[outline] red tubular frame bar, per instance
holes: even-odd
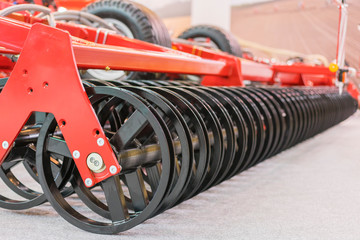
[[[332,85],[335,75],[329,71],[326,67],[319,67],[304,65],[271,65],[237,58],[227,54],[191,45],[175,42],[173,42],[173,48],[182,52],[182,53],[177,52],[170,49],[117,35],[110,32],[79,25],[57,22],[57,28],[66,30],[73,36],[93,42],[97,41],[108,45],[119,46],[127,52],[130,49],[135,49],[140,52],[142,58],[144,52],[149,51],[157,53],[168,53],[172,55],[181,55],[189,57],[185,52],[190,54],[199,56],[203,59],[209,59],[223,62],[229,70],[221,71],[214,69],[216,71],[210,71],[206,69],[207,63],[199,65],[206,67],[199,67],[197,64],[192,68],[181,67],[175,68],[169,64],[163,65],[161,62],[161,69],[158,68],[158,63],[152,60],[144,64],[139,64],[138,57],[133,55],[134,59],[121,64],[120,68],[124,70],[144,71],[153,72],[159,71],[161,72],[206,75],[202,83],[206,85],[243,85],[243,79],[260,82],[267,84],[279,83],[283,85],[325,85]],[[79,68],[107,68],[111,65],[115,66],[111,69],[119,69],[116,63],[120,62],[119,57],[102,59],[104,64],[99,66],[100,60],[95,63],[87,60],[94,58],[79,56],[78,63]],[[18,19],[24,18],[23,21],[38,22],[43,22],[43,19],[29,18],[20,14],[12,14],[12,17]],[[307,74],[306,79],[309,79],[309,75],[318,75],[310,81],[303,79],[303,74]],[[184,62],[188,62],[188,57]],[[287,74],[277,74],[279,73],[289,73]],[[177,67],[181,64],[175,64]],[[136,64],[128,64],[136,62]]]
[[[65,23],[59,22],[56,27],[69,31],[71,35],[93,42],[95,41],[109,45],[141,50],[146,50],[174,54],[180,54],[189,57],[186,53],[200,57],[203,59],[214,60],[218,62],[225,62],[227,66],[231,69],[227,76],[218,74],[206,73],[201,84],[206,85],[218,85],[227,86],[232,85],[243,86],[243,79],[260,82],[267,84],[274,84],[276,76],[278,78],[278,73],[288,73],[278,80],[279,83],[285,85],[307,85],[311,82],[310,86],[315,85],[333,85],[336,74],[329,71],[328,67],[322,66],[311,66],[303,64],[289,65],[271,65],[238,58],[223,52],[216,51],[198,46],[186,44],[179,42],[172,42],[172,48],[181,52],[175,52],[170,49],[156,45],[151,44],[134,39],[130,39],[110,32],[94,29],[90,27]],[[306,81],[302,79],[305,74],[308,80],[310,75],[317,75],[312,81]],[[179,73],[185,74],[186,69],[180,69]],[[162,72],[166,72],[167,66],[164,64]],[[141,71],[152,71],[145,65],[146,69]],[[301,78],[300,82],[295,79]]]
[[[172,73],[179,73],[199,75],[211,75],[223,77],[227,77],[231,76],[232,69],[225,62],[217,61],[212,61],[160,47],[132,39],[133,44],[136,48],[129,48],[117,46],[112,46],[94,43],[78,38],[72,37],[72,43],[77,65],[80,68],[89,68],[106,69],[110,68],[114,70],[125,70]],[[6,18],[0,17],[1,36],[0,41],[0,46],[2,46],[19,53],[22,49],[31,25]]]
[[[118,56],[107,58],[98,59],[94,63],[93,59],[85,49],[85,56],[79,56],[77,51],[75,51],[79,68],[108,68],[111,64],[113,69],[131,70],[138,71],[157,72],[178,73],[200,75],[205,75],[202,85],[223,85],[227,86],[232,85],[243,86],[243,79],[268,84],[278,84],[286,86],[291,85],[303,85],[307,86],[322,85],[333,85],[336,75],[323,66],[311,66],[303,64],[285,65],[273,65],[237,58],[228,54],[192,45],[177,42],[173,42],[173,48],[182,52],[173,50],[134,39],[123,37],[106,30],[100,30],[85,26],[66,23],[58,22],[56,27],[67,31],[73,36],[93,42],[98,42],[113,46],[117,46],[124,50],[123,57],[132,49],[141,55],[126,56],[126,59],[123,63]],[[180,62],[171,65],[171,58],[175,55],[186,56],[185,63],[189,63],[189,54],[194,55],[202,59],[215,60],[219,63],[225,63],[222,70],[215,68],[203,60],[202,64],[189,64],[181,65]],[[159,53],[170,54],[165,56],[161,54],[160,56],[168,59],[162,62],[155,59]],[[24,18],[23,21],[38,22],[43,22],[43,20],[34,18],[30,19]],[[144,54],[152,52],[156,55],[150,56],[150,62]],[[21,19],[22,14],[14,14],[10,17]],[[102,50],[93,50],[95,55],[102,55]],[[139,64],[139,59],[144,60],[145,64]],[[99,62],[104,63],[100,67]],[[83,43],[87,45],[90,43]]]

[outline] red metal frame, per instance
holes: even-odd
[[[213,63],[203,61],[202,64],[188,64],[188,58],[186,58],[184,66],[180,69],[175,67],[181,64],[172,65],[169,63],[155,60],[156,58],[151,57],[150,64],[139,64],[137,56],[130,57],[122,63],[119,69],[115,63],[121,61],[118,59],[108,58],[96,59],[97,63],[102,61],[105,64],[99,68],[108,69],[110,65],[113,65],[112,69],[117,69],[154,72],[180,73],[187,74],[204,75],[202,85],[218,85],[227,86],[232,85],[243,86],[243,79],[253,81],[260,82],[264,84],[276,84],[284,86],[299,85],[309,86],[324,85],[333,85],[337,74],[330,72],[325,66],[311,66],[303,64],[290,65],[278,65],[262,63],[243,59],[239,59],[233,56],[201,47],[177,42],[173,42],[172,47],[177,50],[197,56],[204,60],[207,59],[225,63],[225,65],[214,68]],[[96,41],[108,45],[125,47],[124,55],[129,52],[129,48],[133,49],[146,51],[146,50],[165,53],[170,53],[169,59],[175,54],[180,54],[169,49],[133,39],[126,38],[110,32],[79,25],[58,22],[56,27],[67,31],[73,36],[86,40],[94,42]],[[85,56],[81,59],[77,59],[79,68],[96,68],[91,61],[92,57]],[[24,14],[13,14],[11,17],[22,21],[31,23],[38,22],[45,22],[43,20],[32,18]],[[75,0],[64,0],[55,2],[60,6],[64,3],[71,5],[78,4],[88,5],[92,0],[83,1]],[[214,72],[207,68],[213,68]],[[139,53],[144,55],[144,52]],[[159,70],[158,66],[162,67]]]
[[[89,4],[96,1],[97,0],[55,0],[56,7],[63,7],[67,9],[76,10],[80,10]],[[13,4],[15,1],[13,0],[0,0],[0,6],[5,6],[5,7],[13,5]],[[43,5],[43,1],[41,0],[33,0],[35,4],[42,5]],[[30,3],[24,0],[16,0],[16,1],[17,4]]]
[[[0,127],[2,134],[0,142],[6,141],[10,147],[0,149],[0,164],[4,161],[12,146],[14,141],[29,117],[35,111],[53,113],[58,123],[71,153],[76,150],[80,152],[80,157],[75,162],[83,180],[90,178],[94,185],[112,175],[109,171],[110,166],[116,166],[118,171],[114,174],[120,172],[120,167],[114,154],[104,134],[82,85],[78,72],[78,67],[88,68],[132,70],[205,75],[230,79],[233,75],[233,66],[229,66],[226,62],[209,60],[172,50],[152,51],[148,50],[151,45],[137,41],[133,41],[144,49],[133,49],[97,44],[73,37],[67,32],[38,23],[32,25],[7,18],[0,17],[0,46],[5,47],[0,49],[2,53],[21,53],[8,81],[0,94],[0,102],[5,103],[0,105],[0,111],[7,114]],[[106,168],[102,173],[93,173],[87,168],[86,161],[87,156],[93,152],[97,152],[103,157]],[[105,145],[100,147],[96,144],[99,137],[105,139]],[[139,63],[140,58],[145,64]],[[98,129],[99,135],[94,134]]]
[[[214,60],[218,62],[224,62],[232,70],[227,74],[223,75],[207,72],[202,82],[203,85],[216,85],[227,86],[232,85],[243,86],[243,79],[260,82],[267,84],[272,84],[276,83],[284,86],[293,85],[315,86],[318,85],[332,85],[337,75],[324,66],[312,66],[304,64],[288,65],[274,65],[256,62],[244,59],[240,59],[231,55],[221,52],[194,45],[177,42],[172,42],[172,48],[179,51],[197,56],[203,59]],[[93,42],[96,40],[107,45],[118,46],[140,50],[147,50],[175,54],[180,54],[179,52],[175,52],[163,47],[147,43],[134,39],[130,39],[110,32],[102,31],[89,27],[64,23],[57,23],[57,27],[69,31],[71,35]],[[153,71],[147,67],[140,71]],[[162,65],[163,71],[167,69],[167,66]],[[185,69],[180,70],[181,73],[186,73]],[[188,57],[188,55],[183,55]],[[192,74],[197,74],[193,72]]]
[[[55,0],[56,6],[59,7],[63,7],[67,9],[76,10],[80,10],[89,4],[96,1],[97,0]]]
[[[72,37],[74,52],[78,68],[91,68],[102,69],[125,70],[154,72],[177,73],[199,75],[213,75],[214,77],[229,78],[233,76],[233,66],[224,61],[216,61],[210,60],[147,43],[134,39],[128,39],[115,34],[108,34],[108,39],[119,39],[118,45],[122,44],[127,45],[131,44],[133,48],[106,45],[93,43],[79,38]],[[18,53],[20,52],[22,48],[31,25],[6,18],[0,18],[1,22],[1,31],[4,35],[0,41],[0,45]],[[87,27],[82,27],[92,34],[97,30]],[[236,59],[229,55],[223,55],[229,59]],[[68,27],[72,25],[76,31],[76,25],[67,24]],[[99,33],[99,40],[104,33]],[[90,34],[86,39],[92,39]],[[0,53],[2,53],[3,49],[0,49]]]
[[[265,84],[296,85],[312,86],[319,85],[333,85],[336,75],[323,66],[311,66],[303,64],[287,65],[272,65],[239,58],[225,53],[183,43],[174,42],[171,49],[120,36],[115,34],[88,27],[65,23],[57,23],[57,28],[52,28],[40,23],[30,24],[7,18],[0,17],[0,47],[0,54],[21,54],[15,66],[5,59],[0,59],[0,63],[3,70],[11,71],[11,76],[0,95],[0,106],[0,112],[6,113],[0,126],[1,136],[0,142],[8,141],[10,147],[6,149],[0,149],[0,165],[9,152],[14,141],[33,111],[53,113],[58,123],[71,152],[80,151],[80,158],[74,159],[83,180],[90,178],[94,185],[112,175],[109,171],[110,166],[116,166],[119,173],[121,168],[104,134],[83,87],[77,69],[85,68],[123,70],[153,72],[160,72],[172,74],[189,74],[203,76],[203,85],[243,85],[243,80],[257,81]],[[106,168],[102,173],[93,173],[87,168],[86,157],[93,152],[97,152],[103,157]],[[97,140],[101,136],[105,141],[104,146],[97,146]],[[23,19],[30,22],[43,21],[31,18]],[[104,44],[94,43],[95,40]]]
[[[0,73],[0,78],[3,78],[9,76],[14,67],[15,63],[8,57],[3,55],[0,55],[0,67],[1,65]]]
[[[79,151],[81,156],[74,160],[83,179],[90,178],[95,184],[113,175],[109,170],[110,166],[115,166],[118,173],[121,169],[108,141],[102,147],[97,144],[97,138],[107,139],[92,108],[79,76],[75,61],[71,38],[67,32],[40,24],[36,24],[31,27],[7,20],[1,18],[0,31],[3,37],[6,29],[22,29],[19,33],[23,37],[20,42],[22,47],[20,56],[7,82],[0,95],[0,112],[7,114],[2,119],[2,123],[0,127],[1,137],[1,142],[7,141],[10,148],[0,148],[0,163],[2,163],[9,152],[14,141],[33,111],[53,113],[58,123],[69,148],[70,152]],[[94,173],[89,170],[86,164],[86,158],[91,152],[96,152],[102,156],[107,169],[100,173]],[[4,43],[4,38],[0,37],[0,44],[15,50],[20,50],[19,41],[8,44]]]
[[[127,58],[111,57],[105,57],[100,60],[92,57],[88,51],[92,51],[96,55],[97,50],[86,50],[85,56],[81,56],[80,49],[78,54],[76,53],[79,68],[108,68],[111,64],[113,69],[155,72],[180,73],[186,74],[205,75],[202,84],[207,85],[243,85],[242,79],[261,82],[267,84],[273,84],[275,83],[286,86],[291,85],[303,85],[307,86],[322,85],[332,85],[337,74],[330,72],[325,66],[309,66],[304,64],[292,65],[272,65],[238,58],[225,53],[183,43],[173,42],[173,48],[180,51],[175,51],[167,48],[147,43],[134,39],[130,39],[110,32],[102,31],[89,27],[59,22],[56,27],[68,31],[71,35],[87,40],[101,42],[107,45],[118,46],[122,46],[117,49],[123,53]],[[148,62],[152,64],[139,64],[139,55],[136,56],[135,52],[142,55],[143,62]],[[170,60],[175,56],[176,62]],[[101,45],[101,53],[105,47]],[[191,58],[189,54],[197,56]],[[104,65],[98,66],[100,61]],[[216,60],[210,62],[205,60]],[[16,19],[20,18],[14,15]],[[177,58],[180,56],[185,58]]]

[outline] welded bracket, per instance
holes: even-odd
[[[241,63],[241,59],[236,57],[230,56],[226,56],[226,58],[222,59],[222,60],[227,62],[230,67],[231,65],[231,71],[230,69],[229,74],[226,78],[217,76],[204,76],[202,81],[201,84],[205,86],[244,86],[242,72]]]
[[[217,62],[222,62],[226,63],[226,68],[222,75],[207,74],[203,76],[201,84],[205,86],[244,86],[243,80],[241,59],[235,56],[222,52],[209,49],[199,46],[194,45],[184,44],[180,41],[176,41],[172,43],[172,48],[184,52],[201,57],[203,59],[214,60]]]
[[[0,164],[2,163],[11,149],[16,138],[30,116],[35,111],[52,113],[55,117],[77,167],[84,182],[89,187],[111,176],[120,172],[121,168],[104,133],[81,82],[76,64],[70,34],[64,31],[40,24],[34,24],[31,28],[20,55],[10,77],[0,95],[0,111],[2,115],[0,122]],[[94,152],[100,154],[106,167],[102,173],[93,173],[87,166],[86,162],[87,156]]]

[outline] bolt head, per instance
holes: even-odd
[[[3,141],[2,144],[3,149],[8,149],[9,147],[9,143],[7,141]]]
[[[110,165],[109,172],[114,175],[115,173],[116,175],[117,170],[116,166],[112,165],[111,167]]]
[[[73,152],[72,156],[73,154],[74,159],[76,159],[80,158],[80,152],[77,150],[73,151]]]
[[[92,180],[90,178],[86,178],[85,180],[85,184],[87,187],[91,187],[93,184]]]
[[[97,141],[98,146],[103,146],[105,142],[103,138],[98,138]]]
[[[96,153],[92,153],[88,155],[87,160],[87,165],[90,170],[97,173],[101,172],[105,170],[105,165],[102,158],[100,154]]]

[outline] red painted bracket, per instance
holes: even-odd
[[[240,58],[229,56],[230,57],[225,60],[226,61],[228,66],[231,66],[231,70],[229,73],[228,77],[212,76],[204,76],[202,80],[201,84],[205,86],[244,86],[243,81],[242,71],[242,67]]]
[[[0,127],[0,144],[0,165],[4,160],[12,147],[14,141],[33,111],[53,113],[57,121],[70,151],[73,155],[77,150],[80,156],[74,160],[83,180],[87,179],[87,184],[91,178],[91,186],[111,176],[120,172],[121,168],[104,133],[81,82],[74,56],[71,37],[67,32],[40,24],[34,24],[31,28],[25,42],[19,58],[10,77],[0,95],[0,111],[2,115]],[[106,169],[100,173],[93,173],[87,166],[86,161],[88,154],[95,152],[102,156]],[[99,138],[104,139],[104,144],[97,144]],[[110,174],[110,166],[116,166],[116,173],[113,168]]]
[[[347,90],[352,97],[358,101],[360,101],[360,95],[359,91],[353,82],[349,82],[347,88]]]

